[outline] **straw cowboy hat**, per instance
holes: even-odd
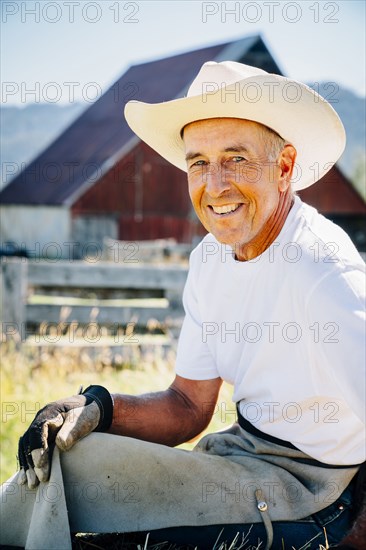
[[[125,117],[132,130],[146,143],[172,164],[185,171],[186,165],[182,129],[190,122],[212,118],[239,118],[258,122],[274,130],[284,139],[297,149],[297,158],[292,180],[293,190],[299,190],[310,186],[327,173],[343,152],[345,145],[345,133],[343,125],[338,115],[328,102],[307,86],[299,82],[240,63],[229,61],[218,63],[211,61],[204,64],[188,90],[187,97],[161,103],[152,104],[136,101],[127,102],[125,109]]]

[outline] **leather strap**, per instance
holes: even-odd
[[[288,441],[283,440],[270,435],[265,433],[258,429],[246,419],[241,415],[239,408],[239,403],[238,402],[237,407],[238,423],[244,430],[253,435],[260,438],[268,441],[272,443],[296,450],[300,450]]]
[[[96,402],[100,410],[100,420],[98,425],[94,431],[101,432],[106,432],[109,428],[112,422],[113,418],[113,401],[111,395],[107,389],[102,386],[96,385],[91,385],[83,391],[83,395],[87,396]]]

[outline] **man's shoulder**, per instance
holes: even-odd
[[[307,260],[311,265],[320,263],[326,266],[338,265],[339,266],[349,266],[363,264],[363,260],[349,236],[342,228],[320,213],[314,207],[302,202],[298,214],[298,223],[295,232],[295,240],[301,248],[301,253],[305,261]]]
[[[331,293],[344,292],[346,287],[354,288],[357,294],[361,293],[362,280],[365,269],[365,263],[347,233],[339,226],[321,214],[314,208],[302,202],[298,212],[294,231],[292,237],[297,247],[297,256],[298,262],[294,265],[289,262],[284,269],[285,278],[292,291],[303,294],[305,301],[311,296],[317,296],[319,292]]]

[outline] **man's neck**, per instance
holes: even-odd
[[[277,207],[271,215],[261,230],[251,241],[240,247],[235,247],[235,253],[237,261],[247,261],[253,259],[263,253],[275,240],[279,234],[294,203],[294,195],[289,187],[286,191],[280,194],[279,201]]]

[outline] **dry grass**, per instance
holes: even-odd
[[[77,535],[73,540],[73,550],[151,550],[187,550],[187,547],[180,546],[167,542],[163,542],[156,544],[149,544],[149,534],[143,535],[137,533],[127,535],[121,534],[99,535]],[[263,550],[264,546],[261,542],[258,546],[248,545],[248,541],[246,536],[240,537],[238,533],[232,541],[213,545],[212,550]],[[194,550],[191,545],[190,550]]]
[[[122,534],[100,535],[77,535],[73,540],[73,550],[187,550],[187,548],[166,542],[155,544],[149,544],[149,535],[143,535],[136,533],[127,535]],[[232,541],[213,545],[212,550],[264,550],[264,544],[260,543],[255,546],[249,544],[247,536],[239,536],[239,532]],[[324,532],[325,542],[325,546],[320,545],[318,550],[329,550],[326,532]],[[281,550],[274,547],[273,550]],[[194,550],[191,546],[189,550]]]

